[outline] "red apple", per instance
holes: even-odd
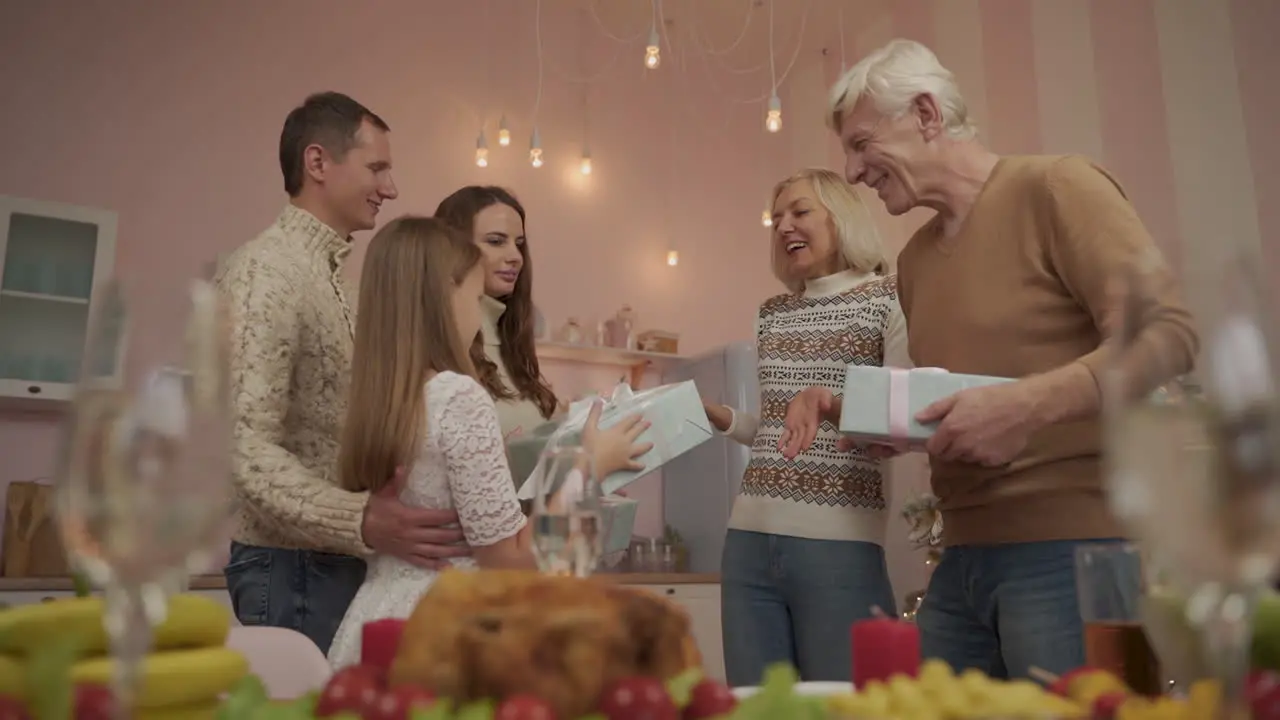
[[[436,700],[435,696],[423,688],[411,685],[402,685],[382,693],[371,705],[365,707],[362,712],[362,720],[408,720],[413,710],[424,710],[435,704]]]
[[[22,702],[15,698],[4,696],[0,696],[0,720],[32,720],[31,716]]]
[[[115,703],[112,691],[106,686],[94,684],[82,684],[76,686],[75,691],[73,714],[74,720],[113,720]]]
[[[619,680],[608,687],[603,694],[598,709],[609,720],[679,720],[680,713],[660,680],[647,677],[631,677]]]
[[[737,700],[728,686],[722,683],[712,680],[704,679],[692,688],[689,705],[683,711],[684,720],[703,720],[729,714],[737,707]]]
[[[549,703],[537,697],[529,695],[517,695],[504,700],[498,707],[494,716],[494,720],[556,720],[555,712]]]
[[[382,676],[377,669],[359,665],[341,669],[331,677],[318,698],[315,710],[315,717],[329,717],[349,712],[360,714],[373,707],[382,694],[383,689]]]
[[[1269,671],[1255,671],[1249,674],[1246,686],[1246,691],[1251,707],[1253,720],[1280,720],[1280,675]]]
[[[1094,701],[1092,707],[1092,720],[1112,720],[1116,717],[1120,707],[1129,699],[1129,694],[1122,692],[1114,691],[1101,694]]]

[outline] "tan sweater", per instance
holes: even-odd
[[[954,372],[1016,378],[1048,372],[1078,361],[1099,377],[1106,363],[1100,343],[1110,283],[1127,265],[1158,256],[1158,250],[1119,185],[1109,174],[1082,157],[1006,157],[998,163],[958,234],[944,238],[939,218],[926,223],[905,246],[898,259],[900,300],[906,318],[910,356],[919,367],[942,367]],[[1033,435],[1027,448],[1008,467],[992,468],[933,460],[932,487],[941,500],[947,544],[982,544],[1113,537],[1123,534],[1107,507],[1102,483],[1100,422],[1096,418],[1050,426]],[[1159,299],[1144,339],[1163,348],[1164,359],[1183,372],[1191,368],[1197,343],[1190,316],[1180,302],[1177,285],[1162,261]]]
[[[547,421],[541,414],[537,404],[528,398],[518,397],[502,399],[494,398],[502,434],[506,437],[516,430],[527,433]],[[501,355],[501,342],[496,324],[507,308],[501,301],[486,295],[482,300],[483,322],[481,331],[486,357],[497,366],[499,378],[506,388],[515,389],[508,370]]]
[[[350,250],[350,241],[305,211],[289,205],[266,231],[228,256],[216,276],[216,284],[228,300],[234,317],[231,365],[234,423],[233,478],[241,503],[234,538],[242,543],[270,547],[297,548],[360,555],[370,552],[360,536],[366,493],[351,493],[336,486],[336,466],[341,426],[345,416],[355,321],[343,285],[341,267]]]

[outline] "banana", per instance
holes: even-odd
[[[110,645],[103,625],[104,603],[101,597],[60,599],[46,603],[31,604],[0,611],[0,653],[25,657],[54,637],[75,636],[79,644],[78,650],[81,657],[104,654]],[[224,644],[230,627],[230,612],[225,606],[209,598],[192,594],[180,594],[170,598],[167,618],[154,630],[154,647],[158,650],[220,646]]]
[[[239,652],[223,647],[162,651],[150,654],[144,659],[138,705],[142,709],[160,709],[213,702],[223,693],[228,691],[249,672],[248,662]],[[71,668],[72,683],[87,683],[110,684],[115,668],[114,659],[104,657],[79,661]]]

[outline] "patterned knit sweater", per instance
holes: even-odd
[[[233,477],[240,503],[234,539],[250,545],[318,550],[357,555],[369,553],[360,533],[367,494],[347,492],[336,486],[336,466],[341,426],[345,416],[355,323],[341,276],[342,263],[350,251],[350,242],[305,210],[289,205],[267,231],[229,255],[220,268],[215,282],[229,302],[233,317],[231,375],[234,418]]]
[[[802,389],[817,385],[830,388],[838,397],[842,392],[847,364],[907,367],[906,330],[897,298],[896,279],[847,271],[807,283],[804,293],[779,295],[762,304],[757,322],[761,418],[737,412],[727,435],[751,447],[751,457],[728,526],[734,529],[813,539],[884,543],[887,516],[881,463],[858,453],[839,452],[836,448],[837,428],[824,421],[811,447],[790,462],[777,449],[788,404]]]

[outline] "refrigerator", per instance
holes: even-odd
[[[715,573],[720,571],[723,543],[731,510],[750,456],[750,448],[717,434],[710,440],[667,463],[663,469],[663,506],[665,524],[680,534],[689,550],[689,571]],[[664,382],[694,381],[704,400],[728,405],[736,410],[759,414],[759,391],[756,346],[752,340],[730,344],[696,357],[664,372]]]

